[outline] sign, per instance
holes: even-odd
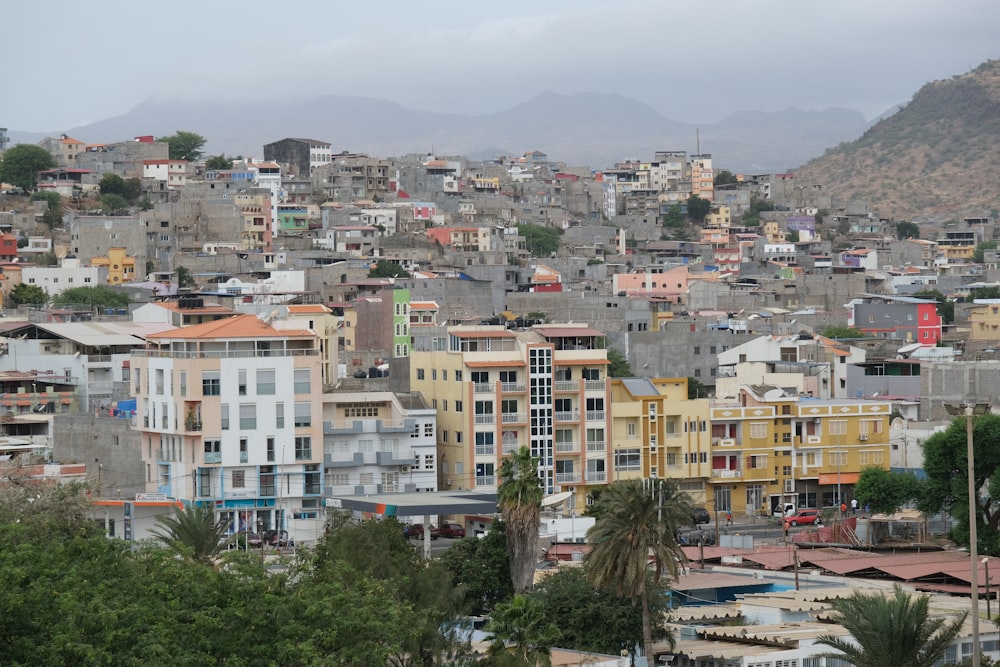
[[[135,502],[150,501],[168,501],[166,494],[158,493],[138,493],[135,497]]]
[[[133,504],[129,502],[125,502],[123,505],[124,517],[123,536],[126,541],[133,541],[132,523],[133,509]]]

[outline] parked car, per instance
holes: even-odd
[[[255,548],[261,548],[263,545],[263,540],[257,533],[244,530],[233,534],[229,542],[229,548],[232,549],[236,548],[240,549]]]
[[[711,516],[707,509],[702,507],[694,509],[691,516],[692,522],[695,526],[702,524],[706,524],[711,523]]]
[[[692,529],[694,530],[679,531],[676,536],[677,543],[682,546],[695,546],[699,545],[714,546],[716,543],[716,535],[714,530],[708,529]]]
[[[461,524],[455,523],[446,523],[441,525],[438,532],[441,537],[452,538],[464,538],[466,534],[465,528]]]
[[[787,518],[787,520],[791,526],[808,525],[812,525],[818,523],[822,523],[821,514],[820,510],[816,509],[802,509]]]
[[[792,503],[784,503],[776,506],[773,510],[773,516],[776,518],[781,519],[790,517],[796,513],[796,506]]]
[[[264,542],[273,547],[294,547],[294,541],[289,536],[287,531],[269,530],[264,534]]]
[[[407,527],[405,533],[407,539],[415,538],[416,539],[422,539],[424,535],[424,524],[414,524]],[[430,525],[430,538],[433,540],[437,539],[440,535],[439,529],[435,525]]]

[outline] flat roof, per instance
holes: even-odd
[[[446,514],[468,514],[491,515],[497,511],[496,492],[460,491],[409,493],[394,493],[341,496],[335,496],[327,501],[327,506],[377,514],[383,516],[408,516]]]

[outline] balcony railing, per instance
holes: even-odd
[[[589,380],[585,382],[585,391],[605,391],[605,380]]]
[[[575,452],[579,451],[578,443],[574,442],[555,442],[555,451],[558,453],[562,453]]]
[[[526,418],[525,414],[521,413],[502,413],[502,423],[506,424],[515,423],[522,423],[526,422]]]
[[[502,446],[502,454],[506,455],[515,453],[520,448],[516,442],[511,443],[505,442]]]
[[[476,476],[475,481],[476,487],[496,486],[496,480],[495,476]]]
[[[185,430],[189,432],[200,432],[202,429],[202,421],[197,419],[185,419]]]
[[[605,451],[606,447],[606,440],[587,440],[587,452],[600,452]]]
[[[204,455],[204,462],[207,464],[217,464],[222,462],[221,452],[206,452]]]
[[[495,455],[495,445],[475,445],[475,456],[490,456]]]
[[[494,393],[494,385],[491,383],[474,383],[473,388],[474,393]]]
[[[239,350],[219,351],[215,350],[203,351],[180,351],[149,349],[131,351],[133,357],[156,358],[195,359],[250,358],[283,357],[314,356],[319,356],[319,349],[281,349]]]
[[[507,393],[524,393],[526,390],[525,384],[521,383],[513,382],[502,382],[501,385],[501,391]]]
[[[474,417],[474,424],[495,424],[495,414],[475,414]]]
[[[742,471],[739,469],[712,469],[712,477],[727,478],[740,478]]]
[[[240,463],[247,463],[248,461],[248,452],[245,452],[241,451],[240,454]]]
[[[578,472],[565,472],[561,473],[556,473],[556,483],[563,484],[573,484],[581,482],[581,474]]]
[[[586,481],[589,483],[602,483],[607,481],[607,473],[604,471],[587,471],[586,476]]]
[[[579,390],[579,383],[575,381],[556,381],[554,384],[554,390],[558,392],[570,392]]]
[[[580,417],[579,411],[570,411],[568,412],[555,412],[555,422],[578,422]]]
[[[587,421],[605,421],[606,415],[606,411],[600,410],[602,411],[586,411],[586,417]]]

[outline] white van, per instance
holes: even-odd
[[[796,507],[794,503],[785,503],[780,505],[774,510],[773,515],[776,518],[782,519],[790,516],[796,513]]]

